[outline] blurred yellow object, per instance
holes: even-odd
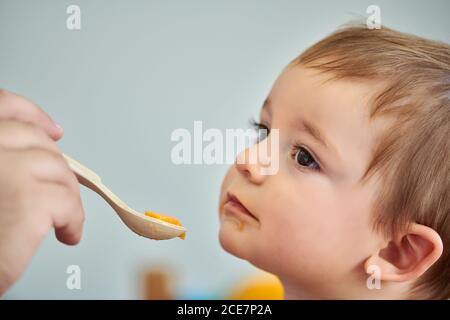
[[[237,286],[232,292],[228,299],[241,300],[282,300],[284,297],[284,291],[281,283],[277,277],[269,273],[261,271],[254,275],[250,276],[240,283]]]

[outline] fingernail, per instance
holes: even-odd
[[[62,126],[55,122],[54,121],[54,125],[59,131],[63,131],[63,130]]]

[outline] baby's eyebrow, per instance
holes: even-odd
[[[330,144],[326,141],[328,141],[321,132],[319,128],[315,126],[311,123],[304,119],[299,120],[299,126],[298,124],[299,129],[303,129],[309,134],[316,140],[326,148],[329,148]]]
[[[332,151],[340,160],[340,156],[338,150],[335,145],[332,144],[329,139],[325,137],[322,130],[320,129],[311,122],[307,120],[302,118],[295,122],[295,125],[298,130],[304,131],[307,133],[320,144],[326,149]]]
[[[327,139],[320,129],[311,122],[303,118],[295,121],[295,126],[297,130],[305,131],[307,133],[326,149],[331,151],[335,153],[335,155],[339,157],[338,149],[331,143],[329,139]],[[270,97],[267,97],[263,104],[262,110],[268,112],[270,116],[272,112],[272,105]]]

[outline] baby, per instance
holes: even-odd
[[[259,145],[270,140],[265,137],[239,154],[223,181],[220,199],[220,243],[226,251],[278,276],[289,299],[450,299],[450,45],[387,29],[369,30],[365,26],[349,25],[312,46],[287,66],[276,81],[262,107],[257,128],[278,131],[278,171],[273,174],[264,174],[261,162],[253,161]]]
[[[220,242],[226,250],[279,277],[283,284],[286,298],[449,299],[450,292],[450,46],[387,29],[371,30],[358,26],[349,26],[335,33],[308,49],[285,69],[275,83],[263,106],[257,128],[268,134],[240,154],[224,179],[220,200]],[[46,234],[53,229],[61,242],[72,245],[80,240],[84,218],[78,183],[56,143],[63,135],[63,129],[36,105],[24,98],[0,89],[0,297],[23,273]],[[270,163],[260,157],[260,149],[268,150]]]

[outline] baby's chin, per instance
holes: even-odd
[[[241,259],[250,260],[251,257],[250,254],[252,251],[251,245],[254,243],[256,235],[252,233],[251,226],[247,225],[243,222],[231,216],[226,215],[221,215],[220,220],[219,241],[223,249],[229,253]]]

